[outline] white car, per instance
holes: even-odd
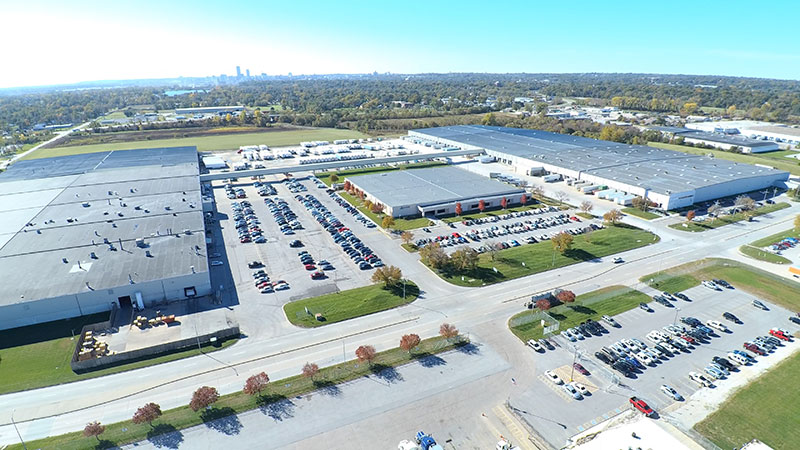
[[[655,365],[655,362],[653,358],[649,355],[643,352],[637,352],[639,353],[634,353],[634,358],[638,361],[644,365]]]
[[[662,392],[677,401],[681,401],[683,397],[679,394],[678,394],[676,390],[668,385],[664,384],[660,388]]]
[[[590,392],[586,386],[578,382],[574,382],[570,383],[575,387],[575,389],[581,393],[581,395],[586,396],[590,395]]]
[[[566,339],[572,342],[576,342],[576,338],[574,337],[565,330],[560,333],[565,339]]]
[[[731,352],[727,354],[728,359],[729,359],[735,363],[743,366],[748,364],[749,361],[740,355],[732,352]]]
[[[708,378],[701,374],[693,371],[689,373],[689,378],[696,383],[703,387],[713,387],[713,383]]]
[[[545,376],[556,385],[560,385],[564,383],[563,382],[559,376],[553,372],[549,370],[545,371]]]
[[[727,326],[720,322],[715,320],[708,320],[706,323],[708,327],[710,327],[717,330],[725,333],[729,332],[729,328]]]
[[[715,283],[711,281],[705,280],[703,280],[702,283],[703,286],[716,291],[721,291],[722,289]]]
[[[615,327],[619,327],[619,324],[611,317],[607,315],[604,315],[601,317],[603,321],[604,321],[611,326]]]
[[[646,353],[656,360],[658,360],[663,357],[665,357],[664,353],[663,353],[659,350],[657,348],[653,347],[654,348],[648,348],[642,351]]]
[[[582,396],[575,387],[570,384],[564,384],[563,387],[564,390],[575,399],[578,400],[582,399]]]
[[[725,377],[724,373],[718,369],[709,365],[703,369],[705,373],[709,375],[712,378],[717,380],[721,379]]]
[[[647,345],[645,344],[640,340],[636,338],[631,338],[630,341],[641,350],[643,350],[647,349]]]
[[[582,333],[573,328],[569,328],[571,329],[566,330],[579,340],[584,340],[585,338]]]
[[[215,261],[211,261],[211,266],[221,266],[225,264],[223,262],[218,260],[213,260]]]
[[[544,350],[543,346],[533,339],[531,339],[527,341],[527,345],[534,349],[535,351],[539,352],[543,352]]]

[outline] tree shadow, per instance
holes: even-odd
[[[476,355],[480,353],[479,347],[474,344],[470,342],[462,344],[456,346],[456,350],[462,353],[469,355]]]
[[[395,383],[403,381],[402,375],[397,371],[395,367],[389,366],[382,364],[373,364],[370,369],[374,376],[388,383]]]
[[[201,418],[207,427],[226,435],[238,435],[240,432],[243,426],[232,408],[228,407],[224,407],[222,408],[213,408],[209,410],[204,410],[201,416]]]
[[[94,446],[95,449],[100,450],[106,449],[117,448],[116,444],[110,440],[102,439]]]
[[[446,365],[447,363],[444,359],[436,355],[427,352],[423,352],[414,355],[414,359],[418,361],[422,367],[428,368]]]
[[[258,398],[257,403],[261,412],[276,421],[281,421],[293,417],[294,415],[295,404],[285,396],[278,394],[270,394],[261,396]]]
[[[566,251],[565,250],[564,255],[569,258],[582,261],[588,261],[593,260],[597,258],[597,256],[593,254],[582,249],[570,249]]]
[[[163,423],[154,426],[147,434],[147,440],[154,446],[158,448],[164,448],[177,449],[183,441],[183,434],[172,425]]]
[[[577,313],[588,315],[592,315],[597,313],[598,312],[593,309],[582,305],[568,305],[568,307],[572,310]]]
[[[562,321],[566,319],[568,317],[563,314],[558,313],[556,312],[548,311],[548,314],[555,319],[559,321]]]
[[[314,380],[313,383],[316,390],[322,394],[331,396],[336,397],[341,394],[341,390],[336,383],[330,381],[324,380],[318,381]]]
[[[417,297],[420,293],[419,287],[412,284],[406,283],[405,288],[405,293],[407,297]],[[391,286],[384,287],[385,290],[389,290],[393,295],[398,296],[403,296],[404,287],[402,282],[399,283]]]

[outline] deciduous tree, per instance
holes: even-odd
[[[623,216],[621,212],[617,209],[609,211],[602,216],[605,222],[610,224],[615,225],[621,221]]]
[[[400,341],[400,348],[401,348],[411,353],[411,351],[419,345],[421,341],[420,337],[416,334],[411,334],[403,335]]]
[[[460,249],[452,253],[450,257],[450,261],[454,267],[460,270],[473,270],[477,266],[479,258],[478,252],[470,247],[465,247],[467,248]]]
[[[520,203],[524,206],[526,205],[528,201],[528,196],[527,198],[526,194],[522,194],[520,198]]]
[[[82,434],[86,437],[95,437],[100,442],[99,436],[104,433],[106,426],[102,425],[97,421],[93,421],[95,422],[88,423],[85,427]]]
[[[307,362],[302,369],[302,375],[307,378],[309,378],[313,380],[320,370],[318,365],[314,363]]]
[[[695,218],[696,214],[697,213],[693,210],[691,210],[686,213],[686,222],[690,222]]]
[[[794,226],[796,229],[800,229],[800,214],[799,214],[795,217],[794,222]]]
[[[402,241],[406,244],[410,244],[413,240],[414,236],[412,232],[408,231],[404,231],[401,235],[401,237]]]
[[[580,205],[580,210],[585,213],[590,213],[593,209],[593,205],[591,202],[587,201],[583,201]]]
[[[504,209],[506,209],[508,205],[508,201],[506,197],[503,197],[500,202],[501,207]]]
[[[541,311],[545,311],[551,308],[551,302],[547,299],[541,299],[536,302],[536,307]]]
[[[373,203],[370,209],[372,213],[379,214],[383,212],[383,206],[379,203]]]
[[[219,394],[215,387],[202,386],[194,392],[189,405],[192,410],[196,412],[209,406],[216,402],[219,398]]]
[[[268,376],[265,372],[261,372],[253,375],[248,378],[243,388],[243,392],[251,396],[260,395],[268,386],[270,380]]]
[[[373,282],[378,283],[383,283],[384,287],[388,287],[395,286],[402,278],[402,274],[401,269],[395,266],[384,266],[376,269],[373,274],[371,278]]]
[[[349,180],[345,180],[345,182],[343,188],[344,190],[348,192],[351,190],[352,186]]]
[[[155,403],[151,402],[137,409],[132,418],[132,422],[136,424],[147,423],[152,427],[152,421],[158,419],[162,414],[162,412],[159,405]]]
[[[357,348],[355,352],[357,359],[362,362],[368,362],[371,367],[373,361],[377,354],[377,353],[374,347],[370,345],[362,345]]]
[[[736,197],[734,205],[737,209],[744,211],[748,211],[755,208],[755,201],[750,197],[745,195],[741,195]]]
[[[395,224],[395,220],[392,216],[388,215],[383,218],[383,219],[381,224],[384,229],[388,229],[392,228]]]
[[[486,203],[485,200],[480,200],[478,206],[478,208],[481,213],[485,211],[486,207]]]
[[[556,295],[556,297],[560,302],[565,303],[570,303],[575,301],[576,295],[571,291],[567,290],[563,290]]]
[[[635,197],[631,200],[632,204],[632,206],[643,211],[647,211],[648,207],[648,203],[643,197],[639,196],[638,196],[636,197]]]
[[[428,263],[432,267],[436,269],[441,269],[448,265],[450,261],[449,255],[440,247],[438,243],[433,243],[423,247],[420,251],[420,255],[423,261]]]
[[[531,187],[530,190],[531,195],[535,197],[540,198],[544,197],[544,191],[543,187],[537,185]]]
[[[551,238],[552,245],[555,250],[563,254],[570,250],[573,242],[573,236],[570,234],[562,231]]]
[[[555,195],[555,197],[559,202],[559,203],[563,204],[568,197],[568,194],[562,191],[557,191],[554,195]]]
[[[460,334],[458,330],[453,324],[448,323],[441,324],[439,332],[441,336],[447,339],[451,339],[456,337]]]
[[[461,203],[459,202],[458,201],[455,205],[455,214],[459,217],[462,213],[463,212]]]
[[[335,183],[339,181],[339,177],[336,173],[330,175],[329,180],[332,182],[330,183]]]

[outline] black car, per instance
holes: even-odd
[[[733,289],[734,287],[726,281],[722,279],[713,279],[712,281],[716,284],[720,286],[722,286],[729,289]]]
[[[655,348],[664,354],[669,356],[673,356],[673,353],[670,351],[665,347],[659,344],[657,344],[653,346]]]
[[[674,298],[675,297],[681,299],[685,301],[691,301],[689,297],[684,294],[679,292],[676,292],[672,294]]]
[[[303,245],[303,243],[299,240],[294,240],[290,242],[289,246],[293,248],[302,247]]]
[[[732,321],[737,324],[741,324],[742,323],[740,319],[736,316],[733,314],[729,312],[724,312],[723,314],[723,318]]]
[[[604,353],[600,352],[596,352],[595,355],[600,361],[606,364],[613,364],[614,361],[607,355]]]
[[[263,267],[263,264],[259,261],[253,261],[248,263],[248,268],[256,268]]]
[[[712,358],[712,362],[718,364],[726,369],[730,371],[736,370],[736,366],[725,358],[716,356]]]
[[[800,325],[800,317],[794,316],[790,316],[789,319],[791,321],[799,325]]]
[[[693,317],[681,317],[680,320],[683,323],[693,327],[697,327],[702,325],[702,322],[697,319]]]
[[[673,307],[672,303],[668,301],[665,297],[659,295],[655,295],[653,299],[658,303],[666,307]]]

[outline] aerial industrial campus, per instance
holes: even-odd
[[[794,32],[798,6],[768,3],[742,12],[715,0],[688,5],[509,2],[501,8],[455,2],[219,2],[62,2],[42,0],[4,4],[1,32],[8,69],[0,72],[0,450],[217,449],[578,450],[796,450],[800,444],[800,156],[800,69]],[[728,30],[722,37],[698,44],[698,30]]]

